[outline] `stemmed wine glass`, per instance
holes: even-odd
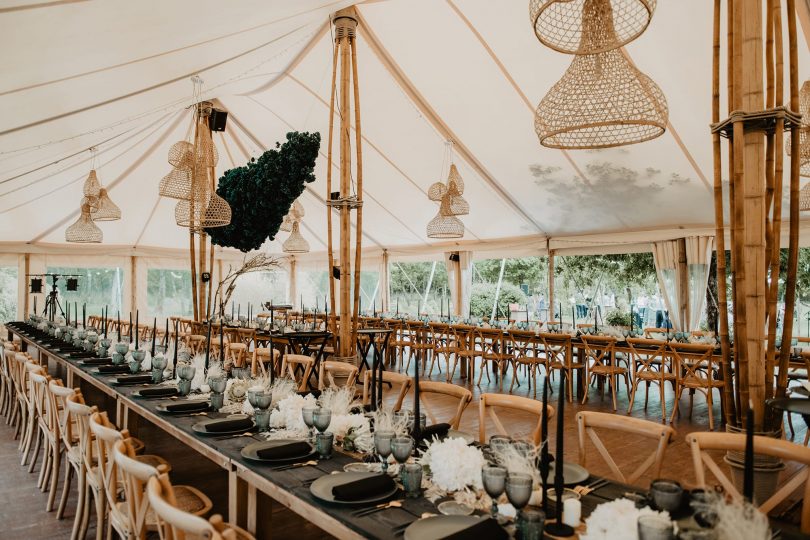
[[[313,411],[312,415],[313,423],[317,430],[322,433],[326,431],[329,426],[331,422],[331,410],[327,408],[318,407]]]
[[[387,475],[388,463],[387,458],[392,454],[392,442],[396,435],[394,431],[376,431],[374,434],[375,447],[378,454],[382,459],[382,473]]]
[[[485,466],[482,470],[482,475],[483,485],[485,490],[492,500],[491,515],[493,519],[497,520],[498,510],[498,506],[497,499],[504,493],[507,474],[507,470],[503,467],[489,466]]]
[[[314,442],[315,433],[314,432],[314,425],[313,414],[317,407],[303,407],[302,410],[302,414],[303,420],[308,429],[309,433],[310,442]]]
[[[405,464],[409,458],[413,450],[414,444],[413,438],[406,436],[401,436],[399,437],[395,437],[391,442],[391,448],[395,459],[400,466],[401,471],[401,466]]]
[[[533,480],[531,476],[527,474],[516,473],[512,473],[507,476],[505,484],[505,490],[509,501],[517,511],[516,521],[518,532],[521,528],[522,516],[522,510],[528,503],[531,497],[533,484]]]

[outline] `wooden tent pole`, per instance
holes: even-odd
[[[779,270],[771,267],[772,253],[774,249],[779,250],[779,238],[774,233],[774,217],[771,213],[775,195],[775,178],[774,133],[769,131],[766,135],[765,150],[766,154],[765,163],[766,200],[765,213],[765,241],[766,267],[765,271],[766,303],[765,319],[767,326],[767,333],[765,363],[765,399],[773,398],[773,379],[775,354],[776,310],[776,301],[770,297],[775,291],[770,285],[773,281],[778,281]],[[766,83],[765,106],[769,109],[773,108],[775,103],[774,86],[774,51],[773,0],[766,0],[766,18],[765,65]],[[770,335],[773,328],[773,336]]]
[[[796,280],[798,258],[799,212],[799,192],[800,186],[799,175],[801,162],[800,158],[800,141],[799,126],[795,123],[791,123],[790,201],[789,214],[790,218],[789,229],[788,262],[786,287],[785,292],[785,311],[777,388],[777,396],[784,396],[787,383],[787,374],[789,362],[793,327],[793,312],[795,308]],[[795,112],[800,111],[798,74],[798,65],[795,4],[795,0],[787,0],[788,37],[789,43],[790,109]]]
[[[189,201],[189,241],[190,263],[193,313],[194,321],[199,321],[197,278],[194,226],[195,199],[194,195],[195,191],[195,184],[198,180],[196,170],[196,165],[192,171],[191,180],[191,187]],[[194,143],[195,151],[199,144],[199,106],[195,111],[195,119],[194,123],[195,127]]]
[[[349,41],[351,56],[355,125],[356,178],[357,214],[355,228],[356,235],[355,244],[354,289],[354,301],[353,310],[354,314],[351,338],[352,349],[351,354],[356,354],[356,339],[359,316],[360,283],[362,254],[363,182],[362,141],[360,104],[356,49],[356,38],[350,34]]]
[[[338,69],[338,55],[339,47],[337,39],[333,45],[333,68],[331,86],[327,157],[327,175],[326,179],[327,197],[327,201],[331,200],[332,184],[333,139],[335,108],[336,82],[336,77]],[[331,316],[327,316],[327,328],[335,335],[337,331],[336,327],[335,306],[336,308],[335,293],[335,279],[333,275],[334,262],[333,243],[333,208],[327,204],[326,208],[327,214],[327,256],[329,283],[329,299],[330,303],[329,312]]]
[[[555,299],[555,285],[554,281],[555,271],[555,255],[553,250],[548,249],[548,303],[549,309],[548,320],[551,321],[555,320],[554,315],[554,309],[556,304]],[[560,313],[560,323],[562,318],[562,313]]]
[[[726,383],[722,398],[726,424],[735,425],[736,421],[733,396],[734,392],[730,376],[730,366],[731,362],[728,329],[728,313],[724,221],[722,177],[721,137],[719,132],[715,132],[712,137],[713,141],[714,204],[715,213],[717,266],[716,265],[718,300],[719,335],[723,361],[721,367],[723,379]],[[714,0],[714,8],[712,93],[712,123],[718,123],[720,119],[720,78],[719,74],[720,66],[720,22],[721,0]]]

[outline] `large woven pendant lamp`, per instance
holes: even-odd
[[[82,203],[81,212],[79,218],[65,230],[65,241],[75,243],[100,243],[103,238],[103,234],[100,228],[95,224],[91,218],[91,211],[89,203]]]
[[[632,41],[645,31],[649,24],[656,6],[656,0],[530,0],[529,11],[535,35],[543,44],[556,51],[568,54],[592,54],[614,49],[622,46]],[[583,39],[590,14],[604,20],[612,19],[613,32],[595,39]]]
[[[800,166],[800,176],[810,177],[810,81],[805,81],[802,86],[799,93],[800,101],[800,112],[802,116],[802,123],[799,131],[800,135],[799,141],[801,168]],[[785,147],[787,155],[791,156],[791,138],[789,133],[785,135]],[[805,208],[803,204],[801,210],[808,210],[810,207]]]
[[[535,114],[535,129],[542,145],[550,148],[583,149],[605,148],[637,143],[656,138],[665,132],[668,119],[668,109],[665,97],[657,85],[628,61],[619,49],[602,53],[577,56],[560,81],[556,83],[539,104]]]
[[[285,253],[300,254],[309,252],[310,248],[309,244],[305,238],[301,235],[299,227],[300,221],[293,221],[292,226],[291,234],[283,243],[282,248]]]
[[[121,219],[121,210],[110,198],[106,189],[105,188],[101,188],[96,202],[91,210],[91,217],[93,221],[112,221]]]
[[[427,224],[427,234],[428,238],[437,239],[452,239],[464,237],[464,223],[451,213],[449,197],[445,196],[440,205],[439,213]]]

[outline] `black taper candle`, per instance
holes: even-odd
[[[152,340],[151,351],[151,355],[153,358],[155,354],[156,338],[156,317],[154,317],[153,320],[153,327]]]
[[[631,303],[630,310],[630,331],[633,332],[634,330],[634,312],[632,304]]]
[[[135,340],[135,350],[139,350],[139,310],[136,310],[136,319],[134,332]]]
[[[748,502],[753,502],[754,476],[753,478],[754,470],[754,417],[750,402],[747,413],[746,428],[744,472],[743,487],[743,496]]]
[[[542,504],[543,512],[548,515],[547,483],[549,470],[548,431],[548,375],[544,378],[541,424],[541,444],[540,467],[540,471],[542,486]]]
[[[67,311],[66,320],[66,325],[69,326],[70,324],[70,308],[68,303],[67,307],[68,307]]]
[[[397,296],[396,305],[396,316],[400,315],[399,314],[399,299]]]
[[[378,406],[376,391],[377,393],[377,373],[376,354],[372,358],[371,381],[371,393],[370,397],[371,401],[371,410],[376,412]],[[365,361],[367,359],[361,358],[361,361]]]
[[[565,370],[559,370],[560,376],[558,399],[556,444],[555,467],[555,475],[554,484],[556,493],[564,493],[564,457],[563,453],[564,447],[564,415],[565,393],[565,384],[566,374]],[[546,524],[545,531],[552,536],[561,537],[568,537],[574,534],[573,528],[567,525],[562,522],[562,506],[561,498],[559,498],[555,505],[555,512],[556,522]]]
[[[120,310],[118,310],[117,313],[117,325],[116,329],[117,335],[117,341],[120,341],[121,334],[120,333]]]
[[[206,375],[209,367],[210,348],[211,342],[211,319],[209,316],[208,321],[207,335],[206,346],[206,350],[204,368]]]
[[[178,345],[179,323],[179,319],[175,321],[174,338],[173,366],[172,367],[172,379],[174,380],[176,377],[176,372],[178,357]]]
[[[83,327],[84,328],[86,329],[86,303],[83,303],[82,317]]]
[[[166,351],[168,347],[169,329],[169,319],[167,316],[166,320],[165,331],[163,342],[163,346],[166,347]]]
[[[415,363],[414,374],[414,403],[413,408],[414,418],[412,432],[412,436],[418,445],[420,438],[421,427],[420,422],[420,396],[419,377],[420,379],[419,370],[419,363],[421,359],[417,356]]]
[[[274,312],[273,301],[271,300],[270,310],[271,326],[271,332],[272,332],[274,324]]]
[[[34,296],[33,301],[33,309],[35,316],[37,312],[37,298],[38,297]]]
[[[130,310],[129,315],[129,329],[128,336],[131,344],[132,340],[132,335],[133,331],[132,324],[132,315]]]
[[[238,318],[241,317],[241,303],[239,303],[237,309],[237,316]]]
[[[223,367],[225,363],[224,358],[225,357],[224,350],[224,332],[223,325],[220,321],[219,330],[219,336],[220,340],[219,347],[219,360]]]

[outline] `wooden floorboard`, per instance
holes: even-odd
[[[0,539],[27,538],[34,539],[69,538],[76,500],[75,487],[70,497],[65,519],[58,521],[53,513],[44,512],[46,495],[35,488],[39,464],[31,474],[19,464],[20,458],[11,428],[0,418],[0,465],[3,472],[0,478]],[[187,449],[152,426],[135,421],[132,426],[133,433],[147,442],[147,451],[164,455],[174,465],[173,482],[199,486],[215,501],[215,511],[225,513],[227,486],[220,474],[199,460],[187,459]],[[672,425],[678,432],[667,454],[661,476],[678,480],[688,486],[694,483],[693,467],[684,436],[693,431],[708,430],[708,410],[703,396],[696,395],[691,417],[688,410],[689,400],[686,394],[681,401],[681,414]],[[260,503],[260,512],[265,515],[271,511],[272,534],[279,538],[294,537],[298,540],[325,538],[327,534],[276,503],[269,507],[266,499]],[[589,401],[584,405],[577,402],[565,404],[565,455],[567,461],[578,461],[575,414],[582,410],[613,412],[610,395],[600,396],[597,388],[589,388]],[[632,470],[645,459],[652,446],[640,444],[638,440],[616,433],[599,433],[620,468]],[[500,392],[499,382],[484,376],[481,386],[467,384],[457,375],[453,382],[467,386],[473,393],[473,401],[462,417],[460,429],[478,436],[478,402],[482,392]],[[646,411],[642,392],[638,396],[631,416],[661,422],[661,415],[657,389],[653,386]],[[515,436],[531,432],[533,422],[517,414],[502,413],[501,418]],[[431,406],[439,421],[452,415],[457,404],[452,400],[432,399]],[[609,469],[596,453],[592,446],[588,446],[588,468],[593,474],[608,475]],[[795,441],[802,442],[807,428],[799,417],[794,417]],[[628,396],[621,386],[616,414],[627,414]],[[535,390],[529,387],[521,374],[522,385],[515,388],[514,394],[535,397]],[[719,405],[715,405],[715,429],[722,430]],[[671,388],[666,389],[667,410],[672,411],[673,395]],[[435,371],[429,379],[443,381],[445,376]],[[502,383],[507,392],[511,381],[511,372]],[[404,408],[412,408],[412,394],[406,398]],[[554,425],[550,427],[552,449],[555,443]],[[95,519],[91,519],[90,538],[94,536]],[[652,479],[649,475],[639,481],[644,486]],[[557,407],[557,393],[552,396],[552,406]],[[796,470],[788,468],[785,477]],[[539,398],[542,389],[541,385],[536,391]],[[537,379],[542,386],[542,376]]]

